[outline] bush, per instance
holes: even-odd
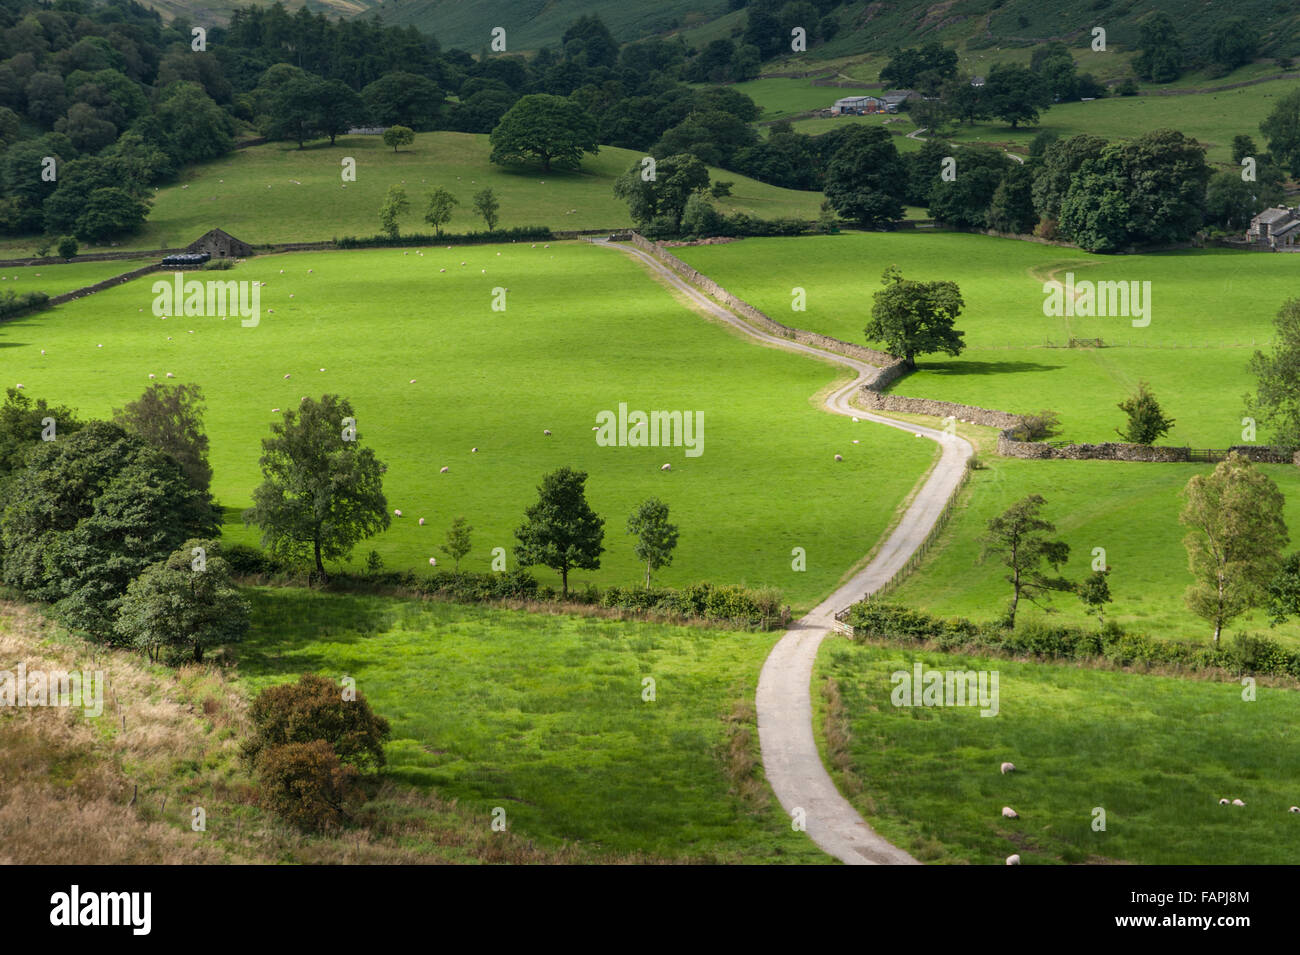
[[[79,250],[79,245],[76,239],[71,236],[63,236],[57,241],[56,248],[58,254],[61,258],[68,259],[74,258],[77,254]]]
[[[639,587],[609,587],[599,599],[602,607],[642,613],[675,614],[756,629],[771,629],[785,626],[790,620],[789,608],[782,605],[781,592],[773,588],[753,589],[733,585],[717,587],[708,583],[698,583],[681,590]]]
[[[28,311],[44,307],[49,302],[49,297],[45,292],[35,291],[17,294],[10,290],[0,291],[0,319],[6,318],[22,314]]]
[[[383,766],[385,759],[382,743],[391,735],[387,720],[373,713],[361,691],[355,691],[355,699],[344,699],[343,689],[328,678],[303,673],[298,682],[268,687],[255,699],[249,711],[255,730],[254,735],[244,745],[245,756],[254,763],[271,748],[287,744],[323,741],[330,746],[342,762],[362,768]]]
[[[220,258],[216,259],[211,259],[203,264],[202,270],[208,271],[229,270],[234,268],[236,263],[233,259],[227,258]]]
[[[1022,416],[1020,424],[1009,430],[1011,437],[1015,440],[1025,442],[1032,442],[1043,441],[1060,433],[1059,417],[1055,412],[1044,410],[1037,414]]]
[[[280,563],[256,547],[242,544],[223,545],[222,554],[233,575],[246,577],[268,575],[278,572],[282,569]]]
[[[343,764],[327,742],[318,739],[311,742],[277,745],[266,750],[258,764],[261,800],[263,805],[287,821],[307,831],[321,831],[334,828],[344,823],[361,803],[361,792],[358,783],[359,773],[355,767]]]

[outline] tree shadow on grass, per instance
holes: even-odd
[[[303,652],[303,648],[314,643],[352,644],[384,632],[401,621],[401,613],[392,603],[366,596],[323,593],[300,587],[270,587],[244,590],[243,595],[249,605],[252,625],[244,640],[234,648],[242,671],[248,675],[293,674],[322,671],[337,663],[328,652]]]
[[[1065,366],[1052,365],[1029,361],[951,361],[938,363],[918,363],[917,370],[940,376],[950,377],[980,375],[1009,374],[1058,371]]]

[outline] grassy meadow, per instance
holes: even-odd
[[[794,831],[758,771],[742,771],[732,754],[728,727],[735,725],[749,735],[737,745],[741,757],[757,758],[758,745],[751,707],[761,663],[779,634],[760,634],[382,598],[327,595],[299,589],[260,588],[247,592],[254,609],[255,628],[238,648],[241,687],[250,693],[310,670],[333,677],[352,676],[375,710],[392,721],[386,777],[456,802],[487,829],[493,807],[505,807],[508,831],[548,847],[579,840],[588,849],[696,861],[817,863],[831,861],[802,834]],[[646,678],[654,680],[654,700],[644,700]]]
[[[12,291],[18,294],[34,291],[43,291],[51,297],[96,283],[141,267],[150,263],[152,259],[134,259],[87,262],[54,260],[38,266],[6,267],[0,275],[0,292]]]
[[[632,584],[644,577],[623,529],[634,504],[654,495],[668,503],[682,534],[673,564],[655,578],[668,586],[703,580],[778,586],[796,609],[811,606],[871,549],[935,454],[933,443],[825,413],[817,396],[845,375],[831,364],[757,345],[683,307],[622,253],[577,242],[259,256],[218,278],[262,282],[260,325],[246,329],[236,319],[154,317],[150,277],[0,327],[6,381],[88,416],[105,416],[141,394],[153,373],[204,387],[214,494],[227,509],[227,538],[254,544],[258,533],[238,520],[260,478],[257,458],[271,422],[305,395],[342,394],[354,404],[360,437],[389,466],[384,485],[390,508],[403,511],[389,531],[358,546],[352,564],[358,568],[373,547],[391,568],[427,568],[454,517],[464,515],[474,529],[474,548],[464,567],[487,571],[493,547],[505,547],[513,569],[513,533],[544,474],[566,464],[589,472],[588,498],[607,523],[601,570],[571,573],[572,586]],[[703,421],[703,454],[687,458],[684,447],[598,447],[593,432],[598,412],[617,410],[622,401],[632,410],[699,411]],[[791,570],[791,550],[807,550],[807,572]],[[507,311],[492,312],[493,288],[506,288]]]
[[[677,250],[678,256],[778,320],[861,343],[882,270],[896,263],[908,279],[956,281],[966,304],[958,323],[968,347],[960,356],[930,355],[919,359],[917,371],[892,386],[897,393],[1022,413],[1048,408],[1060,413],[1064,440],[1111,441],[1125,419],[1116,406],[1146,379],[1176,424],[1161,444],[1221,448],[1242,442],[1243,395],[1253,388],[1248,362],[1255,349],[1268,347],[1277,308],[1295,293],[1293,262],[1289,258],[1220,249],[1105,257],[1065,248],[991,237],[946,233],[868,233],[793,239],[757,239]],[[1062,281],[1068,271],[1079,281],[1150,282],[1150,325],[1135,328],[1125,317],[1048,317],[1043,314],[1045,279]],[[1070,337],[1104,339],[1103,349],[1064,349]],[[807,291],[807,311],[791,312],[791,288],[798,286]]]
[[[1131,629],[1165,638],[1207,642],[1213,627],[1187,610],[1182,595],[1192,582],[1183,541],[1188,530],[1177,520],[1183,504],[1180,493],[1192,475],[1212,471],[1211,464],[1155,464],[1097,461],[1038,461],[1004,458],[986,452],[980,456],[985,468],[973,473],[950,520],[925,559],[887,599],[941,614],[985,621],[1000,615],[1012,595],[1005,568],[995,557],[982,562],[980,541],[989,520],[1029,493],[1045,497],[1044,517],[1056,524],[1056,537],[1070,544],[1071,553],[1062,575],[1077,581],[1090,574],[1094,548],[1104,548],[1113,602],[1105,608],[1105,617]],[[1056,594],[1040,609],[1022,601],[1017,619],[1097,626],[1074,594]],[[1292,549],[1300,549],[1300,471],[1289,465],[1258,465],[1286,495],[1285,516],[1292,535]],[[1258,611],[1232,622],[1224,634],[1248,631],[1300,647],[1300,622],[1292,620],[1273,629],[1264,613]]]
[[[121,243],[123,248],[153,249],[183,246],[215,227],[251,243],[322,241],[344,236],[371,236],[379,232],[378,212],[390,185],[405,185],[412,209],[399,223],[404,232],[424,233],[433,231],[423,220],[427,193],[439,186],[447,188],[460,202],[445,232],[484,231],[485,225],[473,208],[473,194],[490,185],[500,204],[500,227],[547,226],[555,230],[620,228],[632,225],[626,203],[613,195],[613,182],[643,156],[642,152],[602,146],[597,155],[585,157],[580,170],[541,172],[540,166],[500,166],[488,163],[490,148],[487,135],[437,132],[417,134],[414,145],[393,152],[376,136],[343,136],[333,148],[323,141],[299,150],[294,144],[277,142],[242,149],[216,161],[187,168],[176,183],[157,189],[146,227]],[[817,218],[823,194],[778,188],[731,172],[711,168],[711,177],[734,182],[732,194],[720,207],[767,218],[784,217]],[[33,239],[7,239],[0,248],[15,256],[29,254]],[[356,159],[356,182],[343,182],[341,161],[347,156]]]
[[[1253,702],[1244,701],[1238,684],[913,651],[834,640],[823,645],[814,679],[815,690],[834,679],[839,689],[840,757],[833,775],[841,789],[877,831],[924,862],[998,864],[1017,852],[1025,865],[1070,863],[1207,864],[1291,864],[1300,848],[1300,818],[1286,810],[1299,802],[1300,750],[1295,744],[1300,691],[1263,686]],[[976,707],[894,707],[890,673],[911,670],[916,661],[928,669],[998,671],[999,713],[985,718]],[[815,692],[817,733],[821,739],[828,702]],[[1105,831],[1092,829],[1096,808],[1105,810]],[[998,770],[1003,760],[1015,763],[1017,771],[1003,776]],[[1218,805],[1220,798],[1242,798],[1244,807]],[[1003,819],[1002,806],[1015,808],[1021,818]]]

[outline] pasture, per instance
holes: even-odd
[[[831,677],[839,683],[849,732],[847,768],[866,787],[848,799],[881,834],[925,862],[998,864],[1017,852],[1025,865],[1118,862],[1145,864],[1290,864],[1300,846],[1300,817],[1286,810],[1299,802],[1300,749],[1295,746],[1300,690],[1260,687],[1256,701],[1244,702],[1241,685],[857,645],[836,639],[823,645],[814,680],[815,691]],[[927,669],[999,671],[999,712],[984,718],[977,707],[897,707],[891,704],[891,674],[919,662]],[[822,739],[826,702],[815,692],[817,733]],[[1105,810],[1105,831],[1092,829],[1097,808]],[[1016,764],[1017,771],[1003,776],[998,769],[1003,760]],[[1220,798],[1241,798],[1246,806],[1219,806]],[[1002,806],[1015,808],[1021,818],[1003,819]],[[842,791],[848,790],[845,772],[833,773]]]
[[[352,676],[373,707],[392,722],[386,777],[455,800],[488,827],[493,807],[505,808],[508,831],[546,846],[578,840],[588,849],[695,861],[821,863],[830,859],[792,827],[762,778],[749,799],[740,798],[728,770],[727,718],[739,701],[751,701],[763,659],[777,636],[372,597],[345,597],[295,589],[258,588],[247,592],[254,605],[254,629],[238,648],[240,684],[249,693],[309,670],[333,677]],[[757,756],[758,742],[751,714],[744,726]],[[644,699],[646,678],[654,680],[653,700]]]
[[[460,201],[445,232],[484,231],[485,225],[472,206],[474,193],[491,186],[500,204],[500,228],[544,225],[556,230],[623,228],[632,225],[626,203],[613,195],[613,182],[643,157],[642,152],[602,146],[597,155],[585,157],[580,170],[543,173],[539,166],[499,166],[487,162],[490,149],[487,135],[437,132],[418,134],[413,145],[394,152],[376,136],[343,136],[333,148],[323,141],[299,150],[295,144],[278,142],[245,148],[215,161],[187,168],[176,183],[157,189],[146,227],[122,242],[123,249],[151,249],[183,246],[216,226],[251,244],[322,241],[344,236],[372,236],[380,231],[378,212],[390,185],[404,185],[412,210],[399,221],[403,233],[432,233],[422,218],[430,190],[442,186]],[[823,195],[770,186],[731,172],[711,168],[711,178],[734,182],[732,193],[719,207],[766,218],[789,217],[816,219]],[[33,239],[9,239],[0,245],[14,255],[29,254]],[[341,163],[346,156],[356,160],[356,181],[343,182]]]
[[[53,297],[57,295],[90,285],[144,266],[155,260],[143,259],[96,261],[83,262],[74,260],[69,262],[52,258],[49,262],[37,266],[5,267],[0,275],[0,292],[12,291],[18,294],[33,291],[41,291]]]
[[[1034,461],[999,457],[991,452],[980,455],[987,468],[973,472],[950,521],[914,574],[906,578],[887,599],[942,615],[984,621],[1000,615],[1012,596],[1006,568],[995,557],[981,562],[981,539],[988,521],[1028,494],[1041,494],[1047,502],[1042,515],[1056,525],[1056,537],[1070,544],[1070,558],[1061,575],[1077,582],[1090,574],[1094,548],[1104,548],[1113,602],[1105,607],[1105,619],[1116,621],[1126,628],[1170,639],[1209,642],[1213,627],[1186,609],[1182,594],[1192,582],[1182,541],[1188,530],[1178,520],[1183,502],[1179,494],[1193,474],[1210,472],[1211,464],[1156,464],[1098,461]],[[1022,600],[1017,620],[1097,626],[1074,594],[1055,594],[1041,610]],[[1291,550],[1300,548],[1300,472],[1292,465],[1258,465],[1286,495],[1286,519],[1292,535]],[[1300,622],[1293,620],[1272,629],[1265,614],[1257,611],[1230,624],[1224,635],[1247,631],[1300,647]]]
[[[897,393],[1022,413],[1050,409],[1060,413],[1064,440],[1112,441],[1125,416],[1115,407],[1146,379],[1176,424],[1161,444],[1222,448],[1243,442],[1243,395],[1254,388],[1248,365],[1254,350],[1266,348],[1272,337],[1272,320],[1281,304],[1294,294],[1294,263],[1288,257],[1224,250],[1204,250],[1105,257],[1071,249],[976,235],[933,233],[868,233],[797,239],[761,239],[676,250],[678,256],[778,320],[850,341],[863,342],[873,294],[885,267],[896,263],[908,279],[956,281],[966,304],[957,326],[965,332],[967,348],[958,358],[939,354],[920,357],[917,371],[891,387]],[[1051,317],[1044,315],[1044,280],[1062,281],[1068,271],[1079,281],[1150,282],[1150,322],[1133,328],[1134,317]],[[1064,348],[1070,337],[1103,339],[1103,349]],[[797,286],[807,291],[807,311],[793,313],[791,290]]]
[[[282,410],[328,391],[351,399],[360,437],[388,467],[384,485],[390,509],[402,510],[389,531],[357,546],[351,566],[360,567],[372,547],[391,569],[423,569],[431,557],[448,564],[438,547],[451,520],[463,514],[475,530],[467,569],[488,571],[493,547],[503,547],[513,568],[513,535],[544,474],[566,464],[589,472],[587,496],[606,523],[601,569],[570,574],[571,586],[633,584],[645,576],[624,526],[635,504],[654,495],[668,503],[682,534],[673,564],[655,577],[665,585],[705,581],[778,586],[795,609],[810,607],[872,548],[936,453],[931,441],[823,412],[817,396],[845,375],[826,362],[761,346],[684,308],[623,253],[574,242],[259,256],[216,279],[262,281],[260,325],[243,328],[238,319],[155,317],[150,277],[0,327],[7,385],[22,381],[30,395],[73,406],[84,416],[106,416],[143,392],[151,374],[204,387],[214,495],[227,508],[227,539],[255,544],[259,534],[239,521],[260,478],[260,442]],[[699,412],[703,424],[699,457],[686,456],[686,447],[599,447],[593,433],[597,415],[625,402],[630,410]],[[807,551],[807,572],[791,568],[796,546]],[[506,311],[492,311],[498,288],[505,290]],[[541,580],[556,584],[559,577],[538,567]]]

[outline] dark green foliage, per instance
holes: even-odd
[[[248,712],[255,731],[243,746],[244,756],[255,763],[270,747],[324,740],[344,763],[362,770],[382,767],[385,763],[383,744],[390,736],[389,723],[385,718],[374,713],[361,690],[318,675],[306,673],[295,683],[287,683],[265,688],[253,702]]]
[[[522,566],[545,565],[561,575],[563,596],[568,596],[568,574],[571,569],[598,569],[603,548],[604,521],[592,510],[585,497],[586,472],[564,467],[546,475],[538,489],[540,499],[525,511],[525,523],[515,530],[515,535],[519,542],[513,550]]]

